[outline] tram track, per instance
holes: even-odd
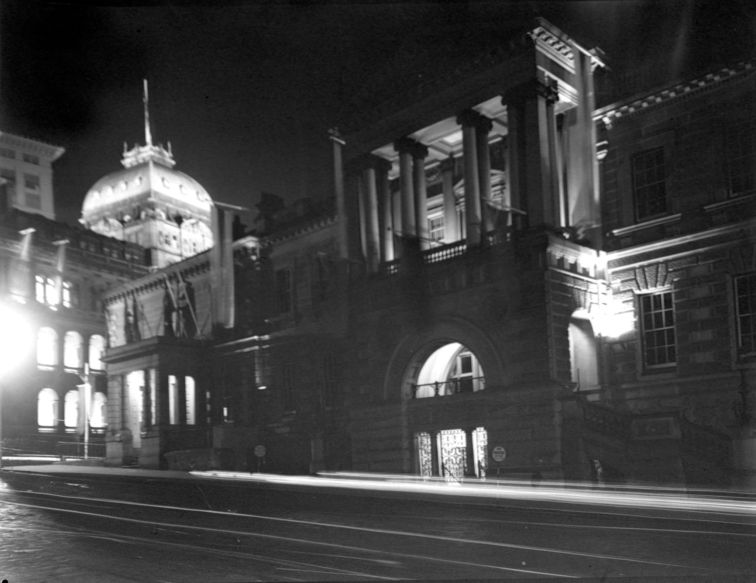
[[[480,540],[465,536],[446,536],[432,533],[443,521],[438,517],[427,517],[426,528],[402,529],[309,520],[140,503],[47,493],[17,491],[13,502],[3,495],[2,503],[18,505],[67,516],[69,520],[84,522],[79,535],[109,537],[133,544],[156,544],[189,552],[214,553],[241,560],[260,561],[289,568],[323,568],[322,564],[309,563],[302,565],[279,555],[312,555],[327,563],[337,561],[338,553],[350,552],[350,562],[370,564],[364,573],[371,580],[377,564],[391,571],[397,571],[396,565],[418,564],[433,565],[442,571],[445,567],[480,572],[484,577],[492,574],[567,578],[586,575],[579,567],[587,562],[605,564],[604,569],[622,572],[651,568],[664,571],[677,569],[697,575],[710,569],[677,561],[652,560],[646,557],[579,551],[542,545],[515,544],[494,540]],[[490,520],[489,525],[531,528],[554,528],[560,525],[532,522],[517,526],[514,521]],[[536,568],[532,565],[553,563],[543,556],[558,558],[565,568],[555,569]],[[102,525],[119,523],[118,534]],[[485,560],[469,561],[470,557],[488,558],[498,556],[495,562]],[[249,551],[262,546],[270,550],[270,554]],[[347,569],[351,575],[359,576],[360,570]],[[338,569],[335,565],[329,564],[328,569]],[[754,536],[747,533],[732,533],[739,535]],[[480,518],[473,526],[480,527]],[[657,529],[645,529],[660,534]],[[358,540],[368,544],[353,544]],[[92,528],[100,520],[102,524]]]

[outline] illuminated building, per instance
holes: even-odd
[[[122,164],[124,168],[99,179],[88,191],[83,203],[81,222],[88,229],[107,236],[139,244],[148,251],[150,265],[161,267],[211,248],[213,243],[211,228],[212,199],[204,188],[195,180],[186,174],[174,169],[175,162],[171,148],[153,144],[149,118],[147,87],[145,80],[144,106],[145,110],[145,145],[124,150]]]
[[[404,89],[398,78],[389,97],[343,121],[332,135],[335,208],[317,213],[265,213],[267,228],[255,235],[216,238],[215,248],[106,293],[105,303],[113,323],[107,360],[111,399],[108,457],[112,464],[128,458],[146,465],[306,472],[325,468],[444,476],[448,479],[510,477],[743,485],[753,479],[753,460],[754,256],[754,69],[749,62],[597,107],[594,75],[605,65],[600,50],[587,49],[542,19],[509,37],[506,45],[457,67],[436,55],[450,69]],[[188,283],[193,291],[191,327],[177,327],[180,295]],[[279,208],[268,199],[260,210]]]
[[[52,177],[52,163],[64,153],[63,148],[4,132],[0,132],[0,178],[5,182],[6,198],[4,203],[10,207],[44,216],[49,219],[55,219],[55,213]]]
[[[10,150],[3,154],[2,210],[0,214],[0,302],[31,330],[31,341],[19,348],[20,358],[1,373],[3,454],[52,454],[66,456],[84,456],[84,396],[89,394],[89,455],[100,456],[104,453],[105,412],[107,397],[104,365],[101,359],[106,347],[106,332],[100,296],[104,290],[147,272],[141,248],[53,220],[52,161],[62,153],[62,148],[2,133],[2,144],[16,148],[17,180],[12,180],[6,173]],[[30,190],[28,176],[39,167],[37,189]],[[20,332],[8,328],[4,322],[3,335],[18,335],[17,342],[23,341]]]

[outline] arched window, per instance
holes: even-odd
[[[79,395],[78,390],[70,390],[65,394],[64,401],[64,425],[67,432],[73,432],[77,429],[79,416]]]
[[[95,392],[92,399],[92,405],[90,413],[90,428],[94,430],[103,430],[106,426],[106,410],[107,398],[105,394],[101,392]]]
[[[57,425],[58,413],[58,395],[52,388],[44,388],[38,393],[37,414],[37,423],[40,431],[54,431]]]
[[[196,424],[196,391],[194,378],[190,376],[185,376],[185,391],[186,413],[186,422],[188,425],[192,425]]]
[[[73,331],[69,331],[65,333],[64,342],[64,366],[67,368],[71,368],[78,369],[82,367],[82,336],[77,332]]]
[[[47,327],[41,327],[38,333],[37,340],[37,361],[39,366],[56,366],[58,363],[58,336],[54,329]]]
[[[463,392],[475,392],[485,388],[485,380],[483,371],[475,355],[460,343],[453,342],[442,346],[430,355],[421,368],[417,378],[417,383],[414,387],[414,398],[421,398],[450,395]]]
[[[104,367],[101,358],[105,348],[105,340],[103,336],[96,334],[90,337],[88,355],[88,361],[90,369],[95,370],[102,370]]]

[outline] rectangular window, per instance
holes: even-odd
[[[754,149],[754,131],[750,126],[746,125],[737,128],[728,133],[726,144],[727,173],[729,194],[733,197],[742,195],[756,190],[755,170],[756,166],[756,149]]]
[[[24,174],[24,185],[25,189],[30,190],[39,190],[40,186],[40,181],[39,176],[30,174]]]
[[[78,307],[79,303],[79,295],[78,286],[69,281],[63,281],[62,286],[62,305],[67,308]]]
[[[674,322],[673,292],[652,293],[639,296],[640,304],[641,326],[643,358],[645,366],[651,368],[670,366],[676,364],[676,342]]]
[[[179,425],[179,395],[178,380],[175,375],[169,375],[168,380],[168,394],[169,416],[169,425]]]
[[[194,378],[190,376],[185,376],[185,396],[186,418],[186,422],[188,425],[192,425],[196,424],[196,394]]]
[[[666,188],[666,176],[663,146],[636,153],[632,158],[632,175],[634,199],[636,217],[638,221],[646,220],[663,214],[667,211]]]
[[[30,154],[24,153],[23,156],[23,161],[31,164],[38,165],[40,164],[40,160],[38,156]]]
[[[291,294],[291,271],[288,269],[282,269],[277,271],[276,272],[276,283],[277,305],[278,312],[282,314],[290,312],[292,307]]]
[[[9,192],[14,194],[15,190],[16,178],[16,173],[14,169],[4,168],[0,168],[0,177],[6,182],[6,186]]]
[[[443,243],[444,237],[444,219],[443,215],[428,217],[428,231],[431,242],[439,244]]]
[[[0,147],[0,157],[2,157],[10,159],[15,159],[16,157],[16,152],[12,149],[4,147]]]
[[[752,273],[736,278],[735,284],[738,344],[738,350],[741,355],[756,354],[756,273]]]

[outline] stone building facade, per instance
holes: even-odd
[[[490,52],[436,84],[430,82],[384,102],[330,135],[334,166],[333,207],[234,241],[179,263],[108,293],[105,300],[115,320],[115,335],[126,333],[129,304],[144,302],[152,328],[111,347],[106,356],[112,391],[131,397],[111,400],[109,460],[120,463],[128,450],[122,429],[131,431],[130,457],[156,467],[215,467],[299,473],[323,469],[392,472],[459,479],[497,476],[627,482],[748,485],[753,483],[754,315],[754,68],[750,61],[608,105],[595,104],[595,73],[604,66],[600,50],[583,47],[548,22],[540,20],[512,34],[505,48]],[[198,321],[193,333],[180,339],[167,328],[165,279],[193,283]],[[134,370],[143,371],[132,395],[124,378]]]

